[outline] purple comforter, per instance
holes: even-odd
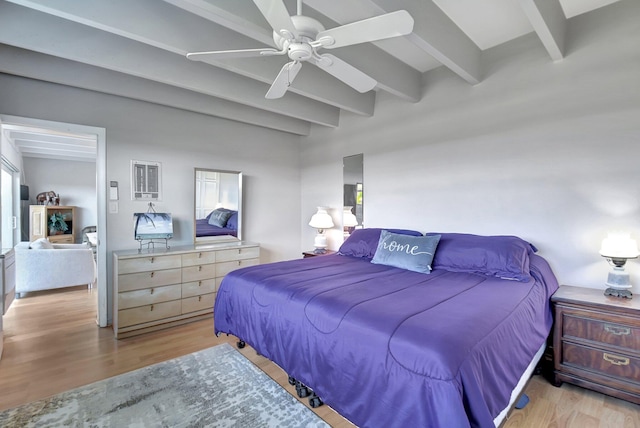
[[[546,261],[531,254],[532,280],[526,283],[467,273],[457,273],[436,269],[429,275],[371,263],[367,260],[338,255],[302,259],[244,268],[228,274],[220,286],[214,309],[216,333],[230,333],[245,341],[288,373],[314,390],[323,401],[355,424],[362,427],[493,427],[493,420],[508,404],[511,391],[537,351],[547,338],[552,322],[549,299],[557,287],[557,282]]]
[[[207,219],[196,219],[196,237],[214,236],[218,236],[227,235],[237,236],[237,230],[229,228],[223,228],[219,227],[209,224]]]

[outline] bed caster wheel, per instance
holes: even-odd
[[[291,376],[288,376],[288,383],[291,385],[296,385],[296,379]]]
[[[312,408],[316,408],[321,406],[324,404],[322,400],[317,395],[313,394],[309,399],[309,403]]]
[[[310,392],[308,388],[303,384],[298,381],[296,381],[296,386],[295,384],[297,394],[299,398],[304,398],[309,396]]]
[[[247,344],[243,341],[241,340],[237,342],[237,346],[239,349],[243,349],[246,345]]]

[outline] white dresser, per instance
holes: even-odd
[[[212,318],[215,296],[222,279],[227,273],[239,268],[259,264],[260,248],[256,243],[238,241],[196,246],[176,247],[169,249],[117,251],[113,253],[114,302],[113,327],[116,338],[123,338],[202,319]]]

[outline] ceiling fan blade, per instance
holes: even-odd
[[[293,61],[284,65],[265,96],[268,99],[274,99],[282,97],[286,92],[303,65],[297,61]]]
[[[356,90],[363,93],[373,89],[377,85],[377,81],[366,74],[331,54],[325,54],[320,56],[320,60],[315,60],[314,63],[317,66]]]
[[[227,50],[219,51],[209,51],[186,53],[186,58],[193,60],[199,60],[205,56],[210,56],[222,59],[227,58],[240,58],[253,57],[277,55],[286,53],[272,48],[262,48],[260,49]]]
[[[316,41],[320,43],[322,47],[329,49],[369,42],[406,35],[413,31],[414,20],[408,12],[404,10],[398,11],[355,22],[323,31],[317,34]]]
[[[274,31],[282,36],[286,39],[293,39],[298,37],[298,33],[282,0],[253,0],[256,5],[264,16]]]

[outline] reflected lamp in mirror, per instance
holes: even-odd
[[[314,243],[314,253],[318,254],[322,254],[326,252],[327,244],[327,239],[324,230],[334,227],[333,221],[331,217],[328,213],[326,207],[318,207],[317,211],[312,217],[308,225],[316,229],[317,229],[318,233],[315,238]]]
[[[343,225],[344,239],[348,238],[358,224],[357,219],[352,210],[353,207],[349,206],[345,206],[343,210]]]
[[[616,297],[632,298],[632,294],[630,290],[632,286],[630,282],[629,275],[624,268],[627,259],[637,258],[640,254],[637,245],[636,241],[632,239],[628,233],[620,232],[611,232],[603,241],[600,251],[600,255],[606,258],[612,268],[608,275],[606,285],[608,287],[603,294]]]

